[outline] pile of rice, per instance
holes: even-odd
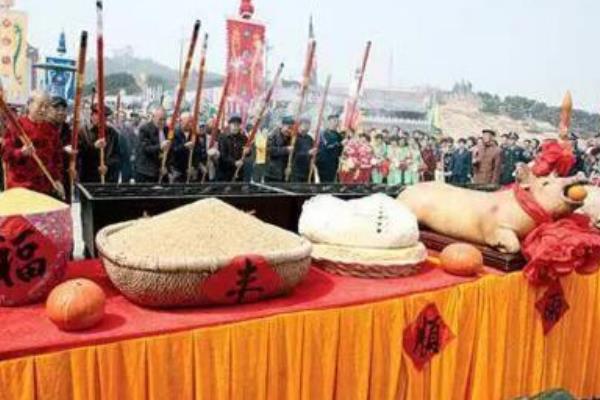
[[[68,208],[68,205],[46,195],[28,190],[23,188],[14,188],[0,193],[0,216],[18,215],[27,214],[39,214]]]
[[[145,259],[149,261],[144,267],[166,269],[187,260],[191,263],[200,259],[213,260],[208,264],[224,263],[237,256],[248,254],[268,255],[275,252],[280,253],[306,246],[307,242],[299,236],[275,226],[268,224],[217,199],[205,199],[154,217],[142,219],[125,228],[111,234],[109,238],[110,243],[109,250],[112,258],[116,260],[123,259],[136,260]]]

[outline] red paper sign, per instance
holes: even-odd
[[[430,303],[420,312],[415,321],[406,327],[403,334],[403,346],[404,350],[412,360],[415,366],[420,371],[436,355],[441,352],[446,345],[454,338],[454,335],[443,320],[438,309],[434,303]]]
[[[6,219],[0,226],[0,304],[12,305],[26,303],[29,299],[34,297],[37,290],[44,286],[51,267],[56,261],[57,249],[53,242],[36,229],[27,219],[19,216]]]
[[[215,304],[238,304],[254,302],[277,294],[280,290],[283,283],[280,277],[263,257],[254,255],[236,257],[230,264],[203,282],[200,289],[206,298],[211,302]]]
[[[263,89],[264,79],[264,59],[265,25],[251,20],[227,19],[228,45],[227,65],[231,81],[229,91],[228,114],[236,113],[245,118],[252,101],[260,95]]]
[[[560,281],[556,280],[548,288],[540,299],[536,303],[536,308],[542,319],[543,329],[544,335],[547,335],[557,323],[561,320],[563,316],[569,309],[569,305],[566,300],[563,289],[560,283]]]

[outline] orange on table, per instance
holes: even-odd
[[[569,188],[567,192],[568,199],[578,202],[580,202],[586,199],[587,195],[587,191],[583,185],[574,185]]]

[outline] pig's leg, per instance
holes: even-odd
[[[513,254],[519,252],[521,248],[519,240],[515,232],[507,228],[496,228],[490,237],[486,239],[487,244],[499,250],[500,252]]]

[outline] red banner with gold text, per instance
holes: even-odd
[[[253,100],[262,93],[264,82],[264,57],[265,35],[265,26],[259,22],[248,20],[229,18],[227,22],[228,45],[227,66],[232,79],[229,94],[227,111],[230,115],[234,113],[240,115],[245,119]]]

